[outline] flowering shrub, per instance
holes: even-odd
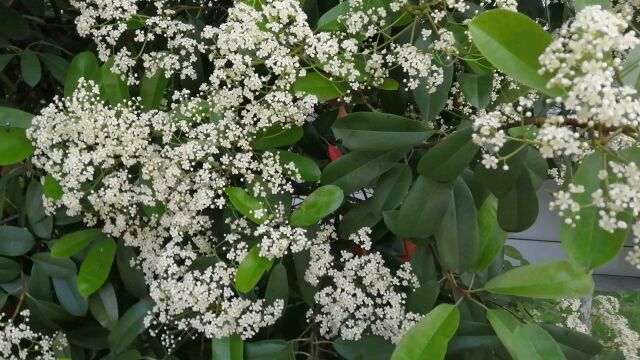
[[[564,322],[563,328],[518,315],[513,302],[516,298],[572,299],[593,294],[592,271],[619,255],[628,236],[640,238],[640,151],[636,144],[639,124],[640,40],[634,26],[639,5],[634,1],[577,0],[573,2],[497,0],[345,0],[132,1],[71,0],[68,4],[32,0],[0,7],[0,16],[10,25],[0,29],[7,51],[0,56],[9,101],[20,106],[0,108],[0,163],[3,167],[0,182],[0,307],[6,315],[0,319],[2,358],[202,359],[458,359],[583,359],[638,355],[634,340],[603,345]],[[518,257],[505,242],[510,233],[530,228],[540,211],[535,191],[548,179],[559,183],[551,206],[564,220],[560,235],[568,259],[515,266],[504,256]],[[53,39],[78,36],[90,49],[71,54],[60,45],[17,32],[11,24],[39,30],[40,38],[52,33],[39,22],[76,30]],[[615,305],[604,300],[600,319],[618,331]],[[45,100],[33,102],[20,92],[22,80]],[[640,246],[627,255],[628,261],[640,268]]]

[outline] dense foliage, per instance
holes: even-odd
[[[640,97],[640,37],[635,27],[640,5],[637,1],[449,0],[203,0],[181,1],[89,0],[11,0],[0,3],[0,85],[3,95],[0,118],[0,358],[75,359],[502,359],[638,359],[640,336],[628,328],[613,297],[596,297],[593,318],[613,331],[613,341],[602,343],[593,338],[579,298],[594,294],[592,271],[618,256],[627,237],[640,238]],[[531,265],[506,241],[510,234],[530,228],[540,212],[536,193],[545,180],[558,186],[551,206],[564,220],[560,235],[567,259]],[[549,304],[534,299],[551,299],[568,312],[554,318],[538,311]],[[640,267],[640,246],[626,260]]]

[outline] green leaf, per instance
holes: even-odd
[[[114,289],[110,282],[107,282],[94,294],[89,299],[89,308],[92,315],[105,329],[112,329],[116,324],[119,317],[118,300]]]
[[[93,241],[103,236],[103,235],[100,229],[84,229],[71,233],[65,234],[54,243],[51,252],[51,256],[57,258],[64,258],[69,257],[78,253],[81,251]]]
[[[413,91],[413,95],[423,120],[428,121],[433,121],[442,111],[445,107],[452,84],[454,68],[453,65],[442,68],[444,78],[442,83],[437,87],[435,92],[429,93],[426,84],[426,79],[421,79],[420,83],[417,88]]]
[[[575,9],[576,13],[582,11],[585,7],[589,6],[598,5],[602,7],[604,9],[611,9],[612,5],[610,0],[575,0]]]
[[[80,78],[84,78],[86,80],[90,80],[98,82],[100,78],[100,72],[97,59],[93,53],[89,51],[78,53],[72,60],[64,84],[64,96],[67,97],[71,96],[76,89]]]
[[[484,289],[495,294],[551,299],[587,296],[593,294],[594,284],[592,277],[581,268],[565,260],[554,260],[541,263],[526,265],[510,270],[489,280],[485,285]]]
[[[309,250],[302,250],[304,251],[297,252],[293,254],[294,263],[296,278],[296,282],[300,291],[302,299],[309,305],[313,306],[315,302],[314,296],[317,291],[317,287],[313,286],[304,279],[305,272],[309,268],[310,260],[310,254]]]
[[[300,92],[316,96],[320,102],[323,102],[343,96],[347,91],[347,82],[338,82],[330,80],[329,78],[316,72],[311,72],[304,76],[296,79],[292,85],[291,91],[294,93]]]
[[[19,53],[21,65],[21,70],[22,76],[24,80],[29,86],[33,87],[39,83],[41,78],[41,66],[37,54],[32,51],[28,50],[24,50]]]
[[[438,231],[435,236],[437,249],[443,266],[454,272],[460,273],[472,268],[476,262],[479,254],[479,241],[477,213],[473,197],[465,182],[459,177],[455,182],[453,190],[450,194],[448,205]]]
[[[88,300],[79,293],[76,287],[76,278],[75,274],[73,276],[66,278],[54,278],[52,279],[55,291],[60,304],[66,311],[75,316],[81,317],[86,315],[88,308]]]
[[[338,338],[333,343],[334,347],[338,354],[347,360],[386,360],[390,359],[395,347],[392,343],[379,336],[366,335],[355,341],[351,341]]]
[[[538,72],[541,67],[538,58],[552,42],[552,36],[530,18],[523,14],[503,9],[494,9],[483,13],[474,18],[469,24],[469,32],[474,43],[484,57],[488,59],[493,65],[513,79],[527,86],[553,97],[562,95],[563,91],[557,88],[548,89],[547,85],[550,75],[540,75]]]
[[[335,121],[332,126],[333,131],[336,137],[341,140],[346,147],[352,150],[363,151],[386,151],[395,149],[409,147],[421,143],[431,136],[433,132],[420,122],[396,115],[371,112],[356,112]]]
[[[308,196],[292,213],[290,217],[290,225],[298,227],[303,227],[315,224],[339,208],[344,199],[344,195],[341,189],[334,185],[327,185],[317,189]]]
[[[454,183],[441,183],[433,181],[420,175],[415,181],[413,185],[400,208],[398,215],[398,228],[402,232],[395,234],[401,237],[425,239],[437,232],[450,202],[450,194],[453,188]],[[385,215],[385,223],[387,223],[387,218]]]
[[[266,340],[255,342],[245,344],[244,360],[295,360],[294,352],[292,343],[283,340],[279,340]]]
[[[212,360],[243,360],[243,342],[242,338],[238,335],[233,335],[220,339],[212,338]]]
[[[324,31],[339,30],[344,26],[339,22],[339,18],[344,15],[349,11],[350,7],[350,1],[345,1],[339,3],[335,6],[326,12],[318,19],[317,26],[317,31]]]
[[[447,182],[452,180],[463,172],[469,165],[478,150],[478,146],[472,142],[472,136],[473,130],[471,125],[455,132],[447,137],[430,150],[423,156],[418,164],[418,172],[425,177],[442,182]]]
[[[145,76],[142,80],[140,86],[141,107],[145,110],[159,109],[166,91],[169,79],[167,78],[162,70],[157,70],[151,77]]]
[[[14,128],[18,128],[25,129],[30,128],[33,115],[24,111],[15,108],[7,107],[0,107],[0,125],[4,127],[8,126]]]
[[[40,238],[46,239],[50,239],[53,228],[53,217],[47,214],[44,208],[43,201],[43,187],[38,180],[32,179],[29,183],[27,190],[24,207],[31,230],[34,234]]]
[[[279,162],[281,166],[285,166],[292,164],[297,169],[300,176],[303,179],[301,180],[313,182],[320,180],[321,172],[317,164],[313,160],[306,156],[301,155],[287,151],[281,150],[275,150],[275,152],[279,157]]]
[[[54,278],[59,278],[64,279],[69,278],[75,275],[77,270],[75,263],[71,260],[67,258],[62,259],[54,258],[47,252],[39,252],[41,253],[36,253],[31,256],[32,260],[37,264],[40,270],[45,274]]]
[[[399,82],[392,78],[386,78],[383,83],[378,86],[378,88],[382,90],[393,91],[397,91],[399,88]]]
[[[368,185],[381,175],[397,164],[397,161],[407,153],[408,149],[399,149],[388,152],[376,153],[366,152],[352,152],[345,155],[327,165],[322,172],[321,181],[322,184],[331,184],[339,186],[346,194],[350,194]]]
[[[519,232],[525,230],[531,226],[537,218],[539,210],[537,196],[529,171],[521,171],[517,177],[514,185],[505,196],[499,199],[497,214],[499,223],[503,230],[513,232]]]
[[[640,44],[630,51],[626,58],[623,68],[620,72],[620,75],[622,83],[635,89],[640,89]]]
[[[237,187],[232,187],[224,189],[234,208],[244,216],[257,224],[261,224],[268,220],[269,216],[265,205],[260,201],[249,194],[244,189]],[[258,211],[262,212],[262,216],[258,217],[256,215],[257,210]]]
[[[489,309],[486,313],[487,320],[489,321],[496,334],[511,356],[515,359],[517,350],[513,334],[516,329],[520,326],[520,322],[511,315],[505,311],[500,309]]]
[[[258,245],[254,245],[246,255],[238,267],[235,282],[235,286],[238,291],[242,293],[246,293],[253,290],[264,274],[266,272],[271,268],[273,261],[260,256],[260,248]]]
[[[8,64],[15,56],[14,54],[0,54],[0,74]]]
[[[118,74],[114,74],[111,69],[113,65],[113,59],[111,59],[101,66],[101,94],[107,99],[110,104],[115,105],[120,104],[129,99],[129,89],[127,84]]]
[[[448,342],[454,335],[459,324],[460,317],[460,313],[456,306],[449,304],[440,304],[430,312],[407,332],[400,340],[395,350],[392,355],[391,360],[411,360],[434,359],[432,360],[444,359],[446,352]]]
[[[293,127],[284,129],[278,124],[276,124],[258,133],[251,143],[251,147],[256,150],[265,150],[277,148],[294,144],[300,140],[303,136],[303,131],[302,127]]]
[[[116,262],[119,274],[124,286],[129,293],[141,299],[149,295],[149,290],[142,270],[131,265],[131,261],[134,261],[137,257],[135,251],[130,247],[124,245],[124,241],[119,241],[117,246],[116,257]]]
[[[544,329],[537,325],[533,324],[526,324],[518,326],[513,335],[514,345],[516,352],[516,360],[566,360],[559,346],[554,340]]]
[[[498,200],[491,194],[484,202],[478,212],[478,222],[480,245],[479,257],[474,267],[476,271],[480,272],[486,270],[493,262],[495,258],[502,248],[510,234],[506,232],[499,226],[497,218],[497,206]]]
[[[570,358],[569,354],[577,352],[581,354],[585,354],[583,358],[590,358],[597,354],[601,353],[603,351],[603,347],[598,340],[590,336],[574,330],[559,326],[547,324],[541,324],[540,326],[544,328],[561,346],[565,352],[566,355]]]
[[[440,292],[440,282],[437,280],[430,280],[408,295],[406,302],[406,306],[409,311],[420,314],[426,314],[433,309]]]
[[[577,216],[573,216],[573,224],[562,223],[560,235],[563,247],[567,255],[571,260],[587,269],[593,269],[605,264],[617,256],[624,245],[628,233],[628,229],[618,229],[613,232],[606,231],[599,226],[599,208],[595,206],[581,208]],[[606,185],[598,177],[599,171],[604,169],[605,158],[602,153],[596,152],[582,161],[573,179],[573,184],[584,187],[585,192],[577,194],[573,194],[573,198],[580,204],[589,204],[593,202],[591,194],[600,188],[606,191]]]
[[[11,256],[19,256],[26,253],[34,246],[35,242],[33,236],[25,228],[10,226],[0,226],[0,255]]]
[[[10,282],[20,276],[21,268],[20,264],[13,260],[4,257],[0,257],[0,283]]]
[[[56,200],[60,200],[64,193],[62,188],[58,181],[50,175],[46,175],[44,179],[43,190],[44,195],[51,199]]]
[[[129,308],[118,321],[108,337],[108,342],[112,351],[119,352],[124,350],[135,340],[137,336],[145,330],[144,319],[149,311],[153,308],[153,302],[149,299],[143,299]]]
[[[284,308],[286,309],[286,305],[288,300],[289,295],[289,288],[288,283],[287,272],[285,266],[281,263],[277,263],[273,268],[269,277],[265,293],[265,300],[266,304],[272,304],[278,300],[282,300],[285,304]]]
[[[57,55],[49,53],[38,53],[39,57],[41,61],[52,76],[56,80],[60,83],[64,85],[70,66],[69,62],[63,58]]]
[[[493,75],[492,73],[481,75],[466,73],[460,75],[459,80],[463,94],[469,103],[478,109],[485,109],[491,101],[491,96],[493,88]]]
[[[26,159],[33,154],[35,149],[28,138],[27,138],[25,129],[21,128],[0,128],[0,166],[16,164]]]
[[[27,287],[29,290],[29,294],[34,298],[40,300],[53,301],[53,292],[51,288],[51,284],[50,277],[42,271],[35,262],[32,266],[31,271],[29,278],[27,282]]]
[[[78,291],[84,296],[87,297],[99,289],[105,282],[109,275],[116,251],[116,244],[114,240],[109,238],[95,244],[91,249],[83,261],[80,268],[77,280]]]

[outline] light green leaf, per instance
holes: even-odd
[[[517,327],[513,335],[514,346],[516,351],[516,360],[565,360],[566,358],[562,352],[559,345],[555,341],[543,328],[535,324],[525,324]]]
[[[77,280],[77,286],[79,291],[83,296],[87,297],[99,289],[105,282],[109,275],[116,251],[116,242],[112,239],[108,238],[95,244],[91,249],[83,261],[80,268]]]
[[[391,360],[419,360],[428,359],[439,360],[444,359],[448,343],[455,333],[459,324],[460,314],[456,306],[449,304],[440,304],[430,312],[404,335],[400,340],[395,350],[392,355]]]
[[[4,127],[8,126],[14,128],[18,128],[25,129],[30,128],[33,115],[19,109],[8,107],[0,107],[0,126]]]
[[[85,51],[78,54],[73,58],[66,77],[64,85],[64,96],[67,97],[71,96],[76,89],[80,78],[84,78],[86,80],[90,80],[98,82],[100,78],[100,72],[97,60],[94,54],[89,51]]]
[[[51,256],[55,258],[65,258],[76,254],[81,251],[93,241],[103,236],[101,230],[97,229],[84,229],[71,233],[65,234],[54,243],[51,252]]]
[[[28,50],[24,50],[20,52],[21,72],[24,80],[29,86],[33,87],[40,82],[42,72],[40,62],[36,53],[32,51]]]
[[[235,286],[238,291],[242,293],[246,293],[253,290],[264,274],[266,272],[271,268],[273,261],[260,256],[260,248],[258,245],[254,245],[246,255],[238,267],[237,274],[236,272]]]
[[[442,182],[447,182],[452,180],[463,172],[469,165],[479,148],[472,140],[473,129],[470,125],[465,128],[458,130],[431,149],[423,156],[418,164],[418,172],[425,177]]]
[[[490,195],[484,202],[478,212],[478,221],[480,245],[480,255],[474,267],[479,272],[486,270],[491,264],[503,246],[510,234],[506,232],[499,226],[497,218],[497,199],[494,195]]]
[[[575,0],[575,9],[576,13],[582,11],[585,7],[589,6],[598,5],[602,7],[604,9],[611,9],[612,5],[610,0]]]
[[[101,94],[107,99],[110,104],[115,105],[120,104],[129,99],[129,88],[125,81],[117,74],[113,73],[111,69],[113,65],[113,59],[111,59],[101,66]]]
[[[0,166],[16,164],[26,159],[32,155],[35,149],[27,137],[25,129],[21,128],[0,128]]]
[[[237,187],[232,187],[224,189],[234,208],[243,215],[252,221],[257,224],[261,224],[268,220],[269,216],[265,205],[260,201],[246,192],[244,189]],[[256,212],[261,212],[263,216],[256,216]]]
[[[489,321],[496,334],[511,356],[511,357],[515,358],[517,351],[513,333],[522,324],[508,313],[501,309],[489,309],[486,313],[487,320]]]
[[[526,265],[510,270],[489,280],[485,285],[484,289],[495,294],[551,299],[587,296],[593,294],[594,284],[592,276],[576,265],[564,260],[554,260],[541,263]]]
[[[344,199],[344,195],[341,189],[334,185],[327,185],[317,189],[308,196],[292,213],[290,217],[290,225],[298,227],[303,227],[315,224],[339,208]]]
[[[550,75],[540,75],[538,72],[541,67],[538,58],[552,42],[552,36],[530,18],[523,14],[503,9],[494,9],[483,13],[474,18],[469,24],[469,30],[472,40],[483,56],[489,60],[493,65],[513,79],[527,86],[553,97],[562,95],[563,91],[556,88],[548,89],[547,85]]]
[[[56,200],[60,200],[64,194],[61,186],[56,179],[50,175],[46,175],[44,179],[43,190],[44,194],[51,199]]]
[[[243,351],[243,342],[242,338],[238,335],[234,335],[220,339],[214,338],[212,341],[212,360],[244,360]]]
[[[294,93],[302,92],[310,95],[314,95],[322,102],[341,97],[347,92],[347,82],[339,82],[330,80],[327,76],[315,72],[311,72],[306,75],[295,80],[292,86],[291,91]]]
[[[399,148],[406,148],[421,143],[431,136],[433,132],[420,122],[403,117],[391,114],[368,112],[356,112],[337,120],[333,124],[332,128],[336,137],[341,140],[346,147],[352,150],[363,151],[386,151]]]
[[[297,169],[300,176],[304,181],[314,182],[320,180],[321,172],[317,164],[313,160],[306,156],[301,155],[287,151],[281,150],[277,150],[273,151],[279,156],[279,162],[281,166],[285,166],[292,164]]]
[[[0,226],[0,255],[11,256],[19,256],[24,254],[30,250],[35,243],[33,236],[25,228],[10,226]]]

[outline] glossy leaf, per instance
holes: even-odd
[[[62,307],[68,312],[73,315],[81,317],[87,313],[88,307],[88,300],[77,291],[76,284],[76,277],[75,274],[67,278],[54,278],[52,279],[56,295]]]
[[[124,350],[134,341],[137,336],[145,330],[144,319],[149,311],[153,308],[153,302],[149,299],[143,299],[129,308],[118,321],[108,337],[108,342],[112,351],[116,351],[116,352]]]
[[[287,151],[279,150],[275,151],[279,158],[279,163],[283,166],[287,166],[291,164],[296,168],[302,180],[312,182],[320,180],[321,172],[317,164],[313,160],[308,157]]]
[[[294,93],[303,93],[316,96],[321,102],[323,102],[343,96],[347,91],[347,82],[339,82],[329,79],[327,75],[323,75],[317,72],[311,72],[306,75],[295,80],[292,86],[291,91]]]
[[[244,360],[243,351],[243,342],[242,338],[238,335],[234,335],[220,339],[213,338],[212,343],[212,360]]]
[[[104,283],[109,275],[116,251],[116,242],[112,239],[108,238],[95,244],[91,249],[81,264],[77,280],[77,286],[79,291],[83,296],[87,297],[99,289]]]
[[[111,105],[117,105],[129,99],[129,90],[128,86],[121,76],[112,72],[113,60],[111,59],[101,66],[101,92]]]
[[[24,228],[9,226],[0,226],[0,255],[11,256],[19,256],[24,254],[30,250],[35,243],[33,236]]]
[[[50,253],[46,252],[42,252],[31,255],[31,258],[45,274],[54,278],[68,279],[76,274],[77,268],[74,262],[67,258],[60,259],[52,257]]]
[[[552,42],[552,36],[530,18],[523,14],[503,9],[495,9],[483,13],[474,18],[469,24],[469,32],[474,43],[482,54],[486,58],[501,71],[517,81],[527,86],[551,96],[559,96],[564,93],[556,88],[548,89],[547,85],[550,75],[541,76],[538,72],[541,67],[538,58]]]
[[[64,86],[64,93],[65,97],[71,96],[76,89],[80,78],[84,78],[87,82],[89,80],[97,82],[100,78],[100,71],[97,60],[94,54],[88,50],[75,55],[70,64]]]
[[[435,236],[436,244],[442,265],[451,271],[459,273],[471,269],[476,262],[479,254],[479,238],[477,217],[477,213],[473,197],[470,190],[462,179],[458,178],[455,182],[454,186],[449,198],[447,207],[438,231]]]
[[[265,292],[265,300],[267,304],[272,304],[278,300],[282,300],[284,303],[284,308],[286,309],[287,302],[289,295],[289,289],[287,276],[287,272],[285,266],[281,263],[277,263],[271,271]]]
[[[448,207],[450,202],[450,194],[453,188],[453,182],[449,183],[441,183],[419,176],[415,181],[413,185],[400,208],[398,215],[398,228],[401,232],[395,235],[407,238],[418,238],[423,239],[435,234],[440,227],[441,222]],[[389,226],[386,217],[385,222]],[[391,231],[395,230],[390,227]]]
[[[400,340],[395,350],[392,355],[391,360],[410,360],[433,359],[433,360],[444,359],[446,352],[448,342],[454,335],[459,324],[460,317],[460,313],[456,306],[449,304],[440,304],[430,312],[407,332]]]
[[[246,255],[238,267],[237,274],[236,272],[235,287],[239,292],[246,293],[253,290],[264,274],[271,268],[273,261],[260,256],[260,248],[258,245],[254,245]]]
[[[396,165],[398,160],[407,153],[408,149],[399,149],[388,152],[352,152],[343,156],[327,165],[322,172],[321,181],[322,184],[331,184],[339,186],[347,195],[368,185],[381,175]]]
[[[478,150],[478,146],[474,144],[471,138],[473,131],[472,127],[468,126],[448,136],[441,142],[431,149],[423,156],[418,164],[418,172],[425,177],[442,182],[447,182],[452,180],[463,172],[468,166]]]
[[[427,83],[427,79],[421,79],[419,85],[413,92],[414,98],[420,112],[421,118],[426,121],[433,121],[442,111],[445,107],[452,84],[454,70],[452,66],[443,67],[443,82],[437,87],[435,92],[429,93],[426,83]]]
[[[141,104],[143,109],[146,110],[158,109],[161,104],[168,86],[168,79],[162,70],[158,70],[151,76],[145,76],[142,80],[140,86],[140,90]]]
[[[541,263],[526,265],[513,269],[491,279],[485,284],[484,289],[495,294],[551,299],[587,296],[593,294],[594,284],[592,277],[581,268],[565,260],[554,260]]]
[[[338,209],[344,200],[344,195],[341,189],[334,185],[327,185],[317,189],[308,196],[292,213],[290,217],[290,225],[298,227],[303,227],[315,224]]]
[[[60,200],[63,195],[63,190],[60,184],[51,175],[47,175],[44,179],[43,189],[44,195],[51,199],[56,200]]]
[[[510,234],[506,232],[499,226],[497,218],[497,206],[498,200],[492,195],[487,198],[478,211],[478,222],[480,246],[478,259],[475,265],[476,271],[482,271],[487,269],[500,251]]]
[[[251,143],[252,148],[256,150],[267,150],[294,144],[302,138],[303,134],[303,129],[300,127],[293,127],[284,129],[279,125],[276,124],[258,133]]]
[[[0,166],[5,165],[9,165],[18,163],[26,159],[32,155],[35,149],[26,135],[25,129],[19,128],[0,128]]]
[[[0,283],[10,282],[20,276],[21,270],[21,266],[15,261],[4,257],[0,257]]]
[[[89,308],[92,315],[104,328],[111,329],[115,326],[119,318],[118,300],[114,289],[110,282],[108,282],[89,298]]]
[[[542,328],[535,324],[524,324],[516,328],[513,336],[514,346],[516,350],[516,360],[564,360],[566,359],[559,346],[549,334]]]
[[[493,88],[493,75],[492,73],[480,75],[466,73],[461,74],[459,79],[462,92],[468,102],[476,108],[479,109],[483,109],[487,107],[491,101],[491,97]]]
[[[260,201],[246,192],[244,189],[236,187],[225,188],[224,190],[231,202],[234,208],[244,216],[248,218],[256,224],[262,224],[269,219],[265,205]],[[259,218],[256,212],[261,212],[262,214]]]
[[[40,81],[42,73],[41,66],[40,62],[36,53],[32,51],[28,50],[24,50],[19,53],[20,59],[22,76],[24,80],[29,86],[33,87],[37,85]]]
[[[364,151],[386,151],[399,148],[406,148],[421,143],[431,136],[433,132],[420,122],[396,115],[372,112],[355,112],[337,120],[333,124],[332,129],[336,137],[341,140],[344,145],[351,150]]]
[[[69,257],[76,254],[81,251],[93,241],[103,236],[103,235],[100,229],[84,229],[71,233],[65,234],[54,243],[51,252],[51,256],[57,258],[62,258]]]

